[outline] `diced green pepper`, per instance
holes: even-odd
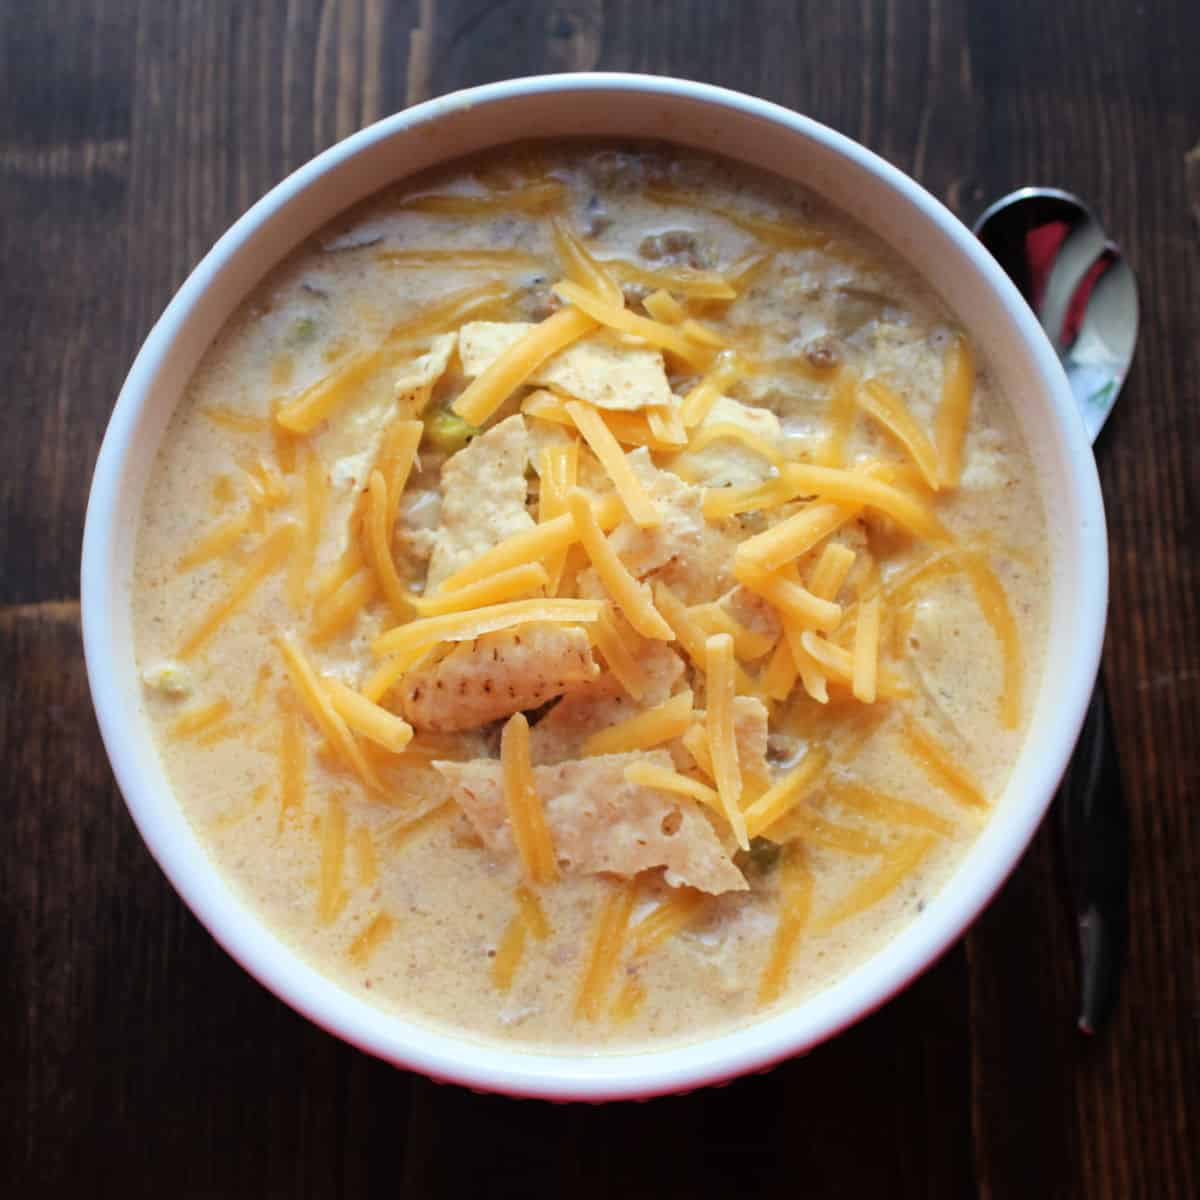
[[[425,437],[432,448],[449,456],[464,447],[470,439],[481,431],[448,410],[440,409],[425,416]]]

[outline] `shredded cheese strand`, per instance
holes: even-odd
[[[798,765],[772,785],[746,809],[744,817],[747,834],[752,838],[767,832],[774,824],[796,807],[815,786],[829,765],[830,755],[824,746],[811,746]]]
[[[606,270],[620,281],[673,292],[698,300],[726,301],[735,299],[739,293],[726,277],[716,272],[684,268],[660,269],[650,269],[622,259],[610,259],[601,261]]]
[[[479,608],[469,612],[460,612],[420,618],[409,623],[389,630],[377,637],[372,645],[373,652],[380,657],[403,654],[421,647],[428,647],[444,642],[472,641],[485,634],[533,622],[568,623],[592,623],[598,618],[603,603],[597,600],[568,598],[544,598],[512,601]]]
[[[576,400],[566,400],[565,407],[576,427],[608,475],[633,521],[643,530],[661,523],[661,514],[635,474],[617,440],[594,408]]]
[[[611,983],[624,944],[628,923],[636,898],[636,882],[630,881],[611,888],[600,907],[596,922],[591,951],[575,1004],[575,1016],[594,1021],[598,1016]]]
[[[846,458],[846,448],[856,415],[856,394],[858,390],[858,374],[853,368],[842,366],[833,380],[827,416],[828,429],[814,457],[817,463],[831,467],[844,467]]]
[[[740,806],[742,790],[742,773],[738,757],[733,705],[736,694],[734,670],[735,662],[732,638],[727,634],[718,634],[706,638],[706,675],[707,679],[706,732],[721,804],[739,846],[743,849],[749,848],[746,822]]]
[[[1003,681],[1000,698],[1000,721],[1003,728],[1010,730],[1017,729],[1020,719],[1024,669],[1020,633],[1003,587],[994,571],[979,554],[971,553],[964,556],[967,576],[982,614],[1000,644],[1003,664]]]
[[[712,349],[698,346],[676,328],[630,312],[622,307],[607,303],[589,291],[569,281],[562,281],[554,286],[554,292],[571,307],[563,311],[587,316],[593,326],[598,324],[639,337],[650,344],[670,352],[694,368],[704,369],[712,358]]]
[[[691,724],[694,694],[686,690],[658,705],[648,708],[625,720],[598,731],[585,740],[579,752],[580,758],[609,754],[617,754],[650,749],[681,736]]]
[[[530,756],[529,724],[523,713],[517,712],[506,722],[501,735],[501,759],[504,794],[514,838],[527,880],[534,884],[548,884],[557,880],[559,873],[552,842],[541,801],[536,790]]]
[[[453,412],[469,424],[481,428],[498,408],[549,359],[596,328],[597,321],[578,308],[567,308],[550,315],[502,353],[458,396],[451,406]]]
[[[592,634],[595,644],[602,654],[609,669],[632,699],[640,701],[649,687],[649,681],[638,660],[638,656],[626,643],[616,622],[615,613],[611,604],[606,604],[599,618],[592,628]]]
[[[183,738],[195,737],[216,725],[230,715],[233,707],[227,698],[221,697],[209,704],[188,710],[179,716],[172,724],[169,731],[170,737]]]
[[[566,496],[576,486],[578,478],[579,446],[577,440],[564,444],[549,444],[543,447],[540,458],[539,523],[544,523],[562,515],[567,511]],[[558,594],[567,557],[567,549],[563,548],[547,556],[545,569],[546,575],[545,586],[547,595],[554,596]]]
[[[342,883],[346,842],[346,813],[340,797],[334,795],[329,797],[326,810],[321,820],[321,850],[318,877],[318,897],[317,910],[318,920],[323,924],[330,924],[337,918],[348,897]]]
[[[877,905],[917,869],[933,848],[937,838],[931,834],[919,834],[904,840],[888,854],[877,870],[854,886],[849,893],[817,919],[815,926],[816,932],[825,932]]]
[[[369,567],[360,570],[343,584],[326,600],[317,604],[308,638],[312,645],[323,645],[347,630],[363,611],[378,596],[378,579]]]
[[[597,522],[586,494],[575,488],[567,497],[568,507],[581,543],[610,597],[633,627],[644,636],[653,639],[671,641],[675,636],[670,626],[656,610],[647,587],[639,583],[628,571],[605,536]]]
[[[365,537],[365,555],[373,570],[380,590],[388,602],[395,617],[400,621],[412,615],[413,609],[406,589],[397,572],[391,550],[389,517],[390,505],[387,485],[383,472],[375,468],[368,479],[366,519],[363,526]]]
[[[704,423],[718,396],[728,389],[745,368],[744,364],[734,351],[725,351],[717,355],[712,367],[700,382],[687,393],[680,406],[680,415],[684,425],[689,429]]]
[[[527,938],[527,925],[522,912],[518,911],[508,922],[492,962],[491,975],[493,986],[502,993],[507,993],[511,988],[517,970],[523,957]]]
[[[986,807],[987,802],[983,791],[965,769],[961,767],[936,737],[910,716],[902,726],[901,735],[904,748],[934,783],[960,802],[972,807]]]
[[[645,762],[634,762],[624,769],[624,779],[633,784],[691,798],[704,804],[718,814],[725,815],[718,792],[712,788],[672,769]]]
[[[881,606],[880,596],[877,594],[861,603],[855,633],[853,654],[852,693],[861,702],[871,704],[876,700],[880,632]]]
[[[801,628],[813,628],[828,632],[836,629],[841,621],[843,613],[839,605],[815,595],[803,586],[773,572],[761,570],[753,559],[739,563],[735,560],[734,575],[744,587],[765,599],[777,609],[785,623]]]
[[[275,640],[284,660],[288,675],[297,696],[336,754],[346,766],[353,770],[370,790],[377,791],[382,790],[379,780],[342,717],[334,710],[321,680],[302,652],[293,634],[286,633],[277,636]]]
[[[734,556],[735,576],[739,572],[770,572],[805,554],[854,516],[857,509],[834,503],[813,503],[762,533],[748,538],[737,547]]]
[[[874,378],[867,381],[857,392],[858,405],[899,442],[911,457],[931,490],[936,491],[940,488],[940,474],[938,456],[933,444],[917,423],[911,412],[898,395],[880,380]]]
[[[477,557],[474,561],[442,581],[438,592],[451,592],[492,576],[500,571],[531,561],[539,561],[556,551],[568,547],[579,539],[575,520],[567,514],[511,536]],[[605,533],[613,528],[625,518],[625,508],[617,495],[607,495],[595,503],[596,522]]]
[[[739,621],[716,601],[693,605],[687,612],[698,627],[707,635],[718,633],[727,633],[733,638],[736,656],[743,661],[752,662],[765,656],[775,647],[775,641],[769,637],[750,629]]]
[[[450,592],[439,591],[428,597],[411,596],[411,603],[421,617],[429,617],[469,611],[483,607],[528,597],[544,588],[548,590],[549,576],[545,567],[538,563],[525,563],[497,573],[491,577]]]
[[[542,941],[550,936],[552,929],[538,898],[529,888],[522,884],[517,886],[514,894],[521,915],[530,934],[537,940]]]
[[[350,959],[360,968],[366,967],[370,959],[378,948],[391,934],[396,926],[396,919],[388,913],[381,911],[375,915],[363,930],[351,943],[347,952]]]
[[[632,929],[632,948],[634,956],[642,956],[656,949],[674,936],[702,918],[711,909],[711,898],[699,890],[684,886],[672,890],[670,895],[650,913],[641,919]]]
[[[970,417],[975,376],[975,368],[970,345],[964,336],[958,335],[945,355],[941,400],[935,421],[935,437],[939,461],[939,481],[943,487],[957,487],[961,477],[965,439]]]
[[[666,290],[660,289],[647,296],[642,302],[643,308],[652,318],[665,324],[678,325],[687,319],[687,311],[679,301]]]
[[[917,536],[936,541],[949,541],[951,536],[929,507],[911,494],[862,472],[837,469],[810,464],[788,464],[782,473],[795,490],[794,495],[815,494],[823,499],[840,504],[874,508],[890,517]]]
[[[791,647],[785,635],[778,643],[759,681],[760,690],[768,699],[781,702],[788,698],[794,688],[798,673]]]
[[[828,543],[824,548],[808,579],[808,589],[814,596],[827,601],[835,600],[857,556],[849,547],[839,543]]]
[[[780,909],[770,951],[759,986],[758,1004],[765,1007],[776,1001],[783,992],[799,938],[808,922],[811,906],[813,883],[812,875],[802,845],[790,844],[784,849],[780,872]]]
[[[225,622],[243,608],[260,585],[285,563],[298,530],[293,522],[287,521],[278,526],[267,538],[247,563],[244,572],[227,594],[210,608],[185,640],[176,655],[179,659],[186,660],[194,656],[206,642],[212,638]]]
[[[414,737],[412,727],[402,719],[335,678],[326,677],[323,681],[332,707],[350,729],[392,753],[400,753]]]
[[[282,708],[280,714],[279,758],[280,802],[280,827],[291,816],[297,815],[303,810],[305,794],[306,752],[300,714],[293,704],[287,703]]]
[[[954,823],[925,807],[856,783],[840,783],[827,791],[829,799],[840,806],[889,825],[909,825],[945,836],[953,835],[956,827]]]
[[[624,295],[620,286],[601,262],[594,258],[582,241],[560,216],[552,220],[553,241],[565,275],[569,280],[594,294],[605,303],[619,308],[624,307]]]

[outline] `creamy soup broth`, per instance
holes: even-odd
[[[382,1010],[458,1033],[538,1049],[622,1051],[714,1035],[801,1001],[875,953],[935,896],[987,819],[1021,744],[1038,682],[1048,601],[1044,520],[1032,466],[1010,408],[978,361],[958,486],[930,492],[912,452],[854,394],[880,380],[935,448],[948,369],[962,329],[911,267],[804,190],[733,164],[666,147],[569,144],[518,148],[399,184],[314,236],[261,284],[208,350],[168,428],[143,505],[132,600],[146,711],[175,794],[202,844],[251,912],[325,975]],[[314,670],[356,689],[380,664],[371,643],[399,620],[365,567],[361,595],[320,596],[345,562],[357,506],[388,425],[402,408],[426,428],[387,538],[403,586],[419,595],[443,534],[442,472],[464,435],[445,410],[470,382],[458,348],[421,407],[396,381],[448,322],[539,323],[565,306],[550,287],[564,276],[551,222],[556,215],[599,260],[615,261],[627,311],[676,327],[691,319],[695,362],[664,353],[666,379],[676,406],[719,366],[706,336],[732,347],[742,366],[719,379],[722,402],[691,430],[741,423],[785,462],[867,468],[935,513],[953,540],[909,536],[897,520],[868,506],[831,537],[855,556],[835,599],[848,618],[882,595],[878,669],[899,694],[863,704],[836,678],[823,705],[797,677],[782,700],[761,694],[782,633],[769,604],[744,596],[727,606],[755,642],[737,660],[769,719],[766,781],[783,779],[816,747],[827,757],[800,804],[741,852],[729,827],[690,798],[672,797],[711,827],[749,888],[713,895],[670,887],[661,869],[640,870],[632,886],[611,870],[525,887],[521,855],[488,844],[432,761],[497,759],[503,718],[466,731],[421,730],[399,754],[352,735],[384,788],[372,794],[336,756],[291,683],[275,636],[289,630]],[[700,450],[642,452],[642,481],[664,471],[703,493],[768,485],[780,471],[747,443],[719,433]],[[489,430],[524,408],[529,514],[538,519],[539,446],[565,437],[564,390],[526,382],[485,423]],[[686,554],[643,575],[694,610],[736,589],[726,561],[688,564]],[[302,436],[279,427],[272,414],[335,375],[345,391],[327,416]],[[735,547],[810,503],[803,496],[713,521]],[[679,655],[662,699],[690,689],[701,712],[708,681],[675,639],[651,649]],[[578,743],[538,734],[555,709],[530,704],[535,763],[578,752]],[[678,741],[659,750],[675,773],[720,790]],[[583,595],[606,596],[577,546],[562,568]],[[606,915],[622,947],[607,976],[592,957]],[[585,446],[577,479],[599,496],[613,487]],[[246,600],[192,647],[209,612],[241,587]],[[665,901],[675,905],[657,940],[639,928]],[[619,688],[601,727],[639,711]],[[801,557],[794,581],[811,583],[822,545]],[[819,634],[852,656],[857,634]],[[272,556],[270,539],[289,520],[296,531]],[[443,327],[394,331],[431,313]],[[844,418],[845,444],[831,453],[830,432]],[[528,397],[538,391],[546,413],[532,416]],[[677,307],[646,299],[662,289]]]

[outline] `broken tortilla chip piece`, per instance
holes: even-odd
[[[445,657],[404,677],[399,689],[400,705],[406,720],[418,730],[446,733],[477,728],[518,711],[535,708],[577,684],[594,679],[599,673],[586,633],[581,627],[537,623],[484,635],[472,642],[459,644]]]
[[[673,761],[664,750],[602,756],[534,767],[534,786],[542,805],[560,869],[566,875],[605,873],[628,877],[659,867],[665,868],[665,881],[673,886],[686,885],[714,894],[746,890],[748,885],[727,854],[708,819],[695,804],[660,791],[628,782],[624,769],[633,762],[648,762],[669,769]],[[451,792],[484,842],[494,853],[515,855],[515,845],[503,793],[501,764],[493,759],[465,762],[435,761],[434,766],[448,782]]]
[[[634,411],[654,406],[669,406],[673,403],[662,353],[647,347],[630,345],[610,333],[600,332],[586,336],[550,358],[533,373],[528,382],[557,389],[570,396],[609,410]],[[469,377],[478,376],[501,354],[527,334],[535,326],[522,322],[472,322],[463,326],[460,332],[459,350],[464,372]]]
[[[452,332],[434,337],[426,352],[403,363],[397,371],[394,380],[395,396],[402,401],[424,388],[432,388],[444,374],[458,341],[457,333]]]
[[[527,485],[525,472],[530,459],[531,445],[524,419],[519,413],[500,422],[448,459],[442,470],[441,524],[435,536],[425,590],[432,593],[441,581],[472,562],[506,538],[533,528],[534,522],[526,507]]]

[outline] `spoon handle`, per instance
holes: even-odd
[[[1071,906],[1077,925],[1080,959],[1080,1009],[1077,1024],[1081,1033],[1094,1034],[1110,1016],[1116,1002],[1126,939],[1128,874],[1128,839],[1118,760],[1102,681],[1098,680],[1077,746],[1058,792],[1055,806],[1059,835],[1059,848],[1071,896]]]

